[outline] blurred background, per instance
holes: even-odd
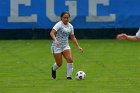
[[[74,27],[76,37],[80,39],[115,39],[116,35],[120,33],[125,33],[133,35],[136,33],[140,25],[140,18],[139,5],[140,1],[138,0],[133,1],[131,0],[98,0],[66,0],[39,0],[41,1],[35,0],[0,0],[0,39],[15,39],[13,40],[20,39],[50,39],[50,37],[49,33],[54,25],[54,24],[60,20],[60,16],[61,12],[66,11],[68,11],[71,15],[71,19],[70,21]]]

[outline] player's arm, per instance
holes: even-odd
[[[78,49],[82,52],[83,52],[83,50],[78,43],[78,42],[74,34],[73,34],[71,35],[70,36],[71,40],[72,40]]]
[[[127,35],[126,38],[126,40],[135,41],[136,41],[140,40],[140,38],[139,38],[136,36],[131,36]]]
[[[117,34],[117,39],[121,40],[125,40],[136,41],[140,40],[140,38],[136,37],[138,36],[133,36],[125,34],[119,34],[118,36]]]
[[[139,41],[140,39],[140,29],[139,29],[135,36],[126,35],[126,39],[128,40],[135,41]]]
[[[50,33],[50,35],[54,41],[56,45],[59,45],[59,41],[57,40],[55,35],[56,31],[55,29],[52,29]]]

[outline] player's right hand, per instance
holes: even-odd
[[[119,40],[126,40],[127,36],[126,34],[122,33],[123,34],[118,34],[116,38]]]
[[[57,46],[59,46],[60,42],[57,40],[54,41]]]

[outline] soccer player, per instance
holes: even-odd
[[[52,67],[52,78],[54,78],[55,80],[56,76],[56,71],[62,64],[62,56],[66,59],[67,63],[67,75],[66,79],[70,80],[72,79],[73,63],[71,48],[70,49],[69,42],[68,43],[69,35],[71,39],[79,50],[81,51],[79,52],[83,52],[83,50],[79,45],[77,40],[74,34],[74,30],[73,26],[69,23],[70,15],[68,12],[62,12],[61,15],[61,20],[55,24],[50,33],[51,38],[52,36],[53,42],[51,48],[55,61],[54,65]]]
[[[116,38],[119,40],[126,40],[135,41],[139,41],[140,39],[140,27],[139,29],[135,36],[128,35],[124,33],[120,34],[118,34]]]

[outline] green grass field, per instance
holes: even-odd
[[[84,49],[84,53],[82,54],[77,50],[73,43],[70,43],[72,49],[74,64],[73,80],[66,80],[66,62],[67,61],[63,60],[63,64],[61,68],[57,72],[57,79],[51,79],[51,68],[54,62],[54,60],[50,50],[51,40],[0,40],[0,93],[139,93],[140,91],[140,42],[121,41],[115,40],[78,40],[80,45]],[[75,79],[75,73],[80,70],[84,70],[87,76],[86,79],[87,80],[79,81]]]

